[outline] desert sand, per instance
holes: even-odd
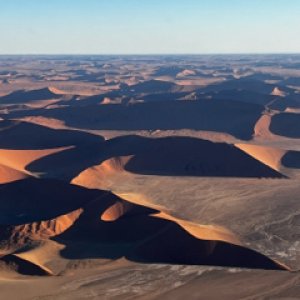
[[[299,56],[182,56],[176,57],[150,56],[129,57],[97,56],[70,57],[63,59],[44,56],[0,58],[0,299],[26,300],[37,299],[187,299],[299,299],[300,241],[299,235],[300,201],[300,94]]]

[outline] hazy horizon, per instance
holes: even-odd
[[[1,43],[0,54],[7,55],[13,54],[18,55],[42,54],[51,55],[173,55],[182,54],[186,55],[227,54],[279,54],[300,53],[300,43],[296,37],[300,35],[300,2],[295,0],[269,0],[263,1],[255,0],[250,2],[234,0],[203,1],[190,0],[184,1],[160,1],[156,0],[149,2],[133,0],[126,1],[116,0],[90,1],[68,0],[62,1],[54,0],[50,2],[34,0],[23,1],[19,0],[4,1],[0,0],[1,5],[0,18],[0,25],[4,30],[0,31],[0,37]]]

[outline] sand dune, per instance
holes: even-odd
[[[0,298],[25,300],[38,299],[151,299],[166,298],[183,299],[298,298],[299,292],[297,272],[300,268],[298,227],[300,215],[299,211],[300,177],[299,93],[300,57],[296,55],[247,55],[95,56],[66,56],[59,57],[45,56],[0,57]]]
[[[16,255],[7,255],[1,258],[0,257],[0,261],[5,262],[7,265],[7,269],[12,270],[14,270],[21,274],[26,275],[31,275],[40,276],[51,275],[51,274],[48,270],[25,259],[20,258]]]
[[[54,86],[49,86],[48,89],[52,94],[59,95],[63,95],[68,94],[67,92]]]
[[[263,114],[260,119],[259,119],[255,125],[254,130],[254,134],[255,138],[264,139],[272,139],[273,135],[274,136],[270,130],[271,119],[272,119],[271,115],[267,114]]]
[[[104,221],[110,222],[115,221],[129,212],[130,212],[133,206],[132,204],[125,202],[117,202],[104,211],[101,216],[101,220]]]
[[[235,146],[242,150],[263,163],[268,166],[275,170],[280,171],[282,157],[285,155],[286,151],[278,148],[275,148],[262,146],[250,144],[235,144]]]
[[[300,114],[300,108],[297,108],[287,107],[285,110],[286,113],[296,113]]]
[[[59,101],[60,95],[53,93],[52,89],[46,88],[42,88],[44,89],[26,91],[26,90],[17,91],[10,94],[2,97],[0,98],[0,102],[3,106],[3,104],[9,105],[18,104],[25,104],[29,105],[33,107],[42,107],[55,103]]]
[[[35,221],[13,226],[8,224],[6,230],[9,237],[7,243],[13,251],[20,250],[16,253],[7,253],[0,259],[4,261],[14,259],[19,269],[24,268],[20,272],[26,274],[32,273],[36,274],[54,274],[47,266],[57,255],[56,248],[47,254],[48,248],[22,251],[23,247],[33,242],[53,238],[60,244],[63,245],[61,255],[65,258],[76,257],[81,258],[84,252],[76,254],[73,250],[74,245],[79,242],[87,245],[91,243],[108,243],[111,252],[94,253],[92,249],[85,254],[105,259],[109,259],[124,256],[131,260],[140,261],[168,263],[199,264],[219,265],[261,268],[282,269],[280,265],[263,256],[248,249],[236,245],[241,244],[235,236],[225,229],[195,224],[175,218],[166,213],[160,213],[150,208],[126,202],[110,193],[102,194],[98,191],[98,196],[84,201],[80,208],[54,218],[40,221]],[[54,213],[52,204],[52,212],[47,211],[48,216]],[[17,220],[9,220],[10,224],[15,223]],[[30,205],[34,204],[31,198]],[[157,249],[154,253],[151,249]]]
[[[14,249],[16,247],[21,248],[34,241],[39,241],[51,238],[57,236],[61,234],[70,228],[76,221],[82,213],[82,209],[78,209],[72,212],[56,217],[57,218],[42,221],[38,221],[30,223],[14,226],[8,226],[6,229],[6,234],[9,234],[8,244]]]
[[[11,168],[0,164],[0,184],[3,184],[18,180],[24,179],[28,177],[29,175],[27,174]]]
[[[0,164],[14,169],[22,172],[27,173],[26,166],[32,162],[42,158],[43,157],[66,150],[74,148],[72,147],[74,146],[71,146],[67,147],[63,147],[54,149],[32,150],[12,150],[0,149]]]
[[[104,189],[109,189],[109,185],[113,177],[116,176],[124,171],[124,166],[131,156],[125,157],[120,157],[109,159],[103,162],[99,165],[94,166],[83,171],[79,175],[72,179],[72,183],[77,185],[89,188],[93,188],[98,187]]]
[[[279,87],[275,87],[272,92],[271,95],[275,96],[284,97],[286,96],[286,93],[278,88]]]
[[[175,263],[203,264],[239,265],[239,261],[234,259],[233,251],[242,251],[249,252],[250,255],[254,255],[249,265],[249,260],[245,259],[240,266],[271,268],[280,269],[282,267],[257,253],[233,245],[229,246],[224,245],[225,249],[228,247],[228,254],[224,254],[223,259],[221,254],[223,250],[220,250],[220,254],[216,254],[214,249],[220,247],[216,241],[208,241],[197,239],[195,234],[196,229],[191,230],[194,234],[190,235],[189,227],[185,228],[183,224],[170,221],[173,217],[168,217],[161,218],[159,214],[152,216],[153,210],[146,210],[143,212],[141,207],[139,213],[131,214],[125,214],[117,220],[108,222],[96,219],[99,213],[99,208],[103,211],[103,203],[94,201],[85,208],[85,212],[81,215],[77,223],[66,232],[55,239],[61,243],[68,241],[63,255],[67,257],[73,252],[67,247],[72,247],[72,240],[76,238],[78,240],[90,240],[108,243],[119,243],[119,249],[111,248],[111,253],[102,252],[103,257],[110,258],[115,255],[118,256],[126,255],[129,259],[148,262]],[[209,232],[214,232],[214,228],[199,226],[197,229],[200,233],[202,228],[206,233],[206,237],[210,236]],[[138,247],[132,251],[124,246],[129,243],[135,243],[139,240]],[[214,255],[220,255],[218,263],[215,260]],[[148,252],[149,248],[158,250]],[[221,229],[218,233],[221,241]],[[165,244],[161,242],[160,237],[164,240]],[[226,240],[226,234],[222,237]],[[167,253],[164,257],[161,253]],[[135,209],[133,203],[131,208]],[[88,235],[83,234],[88,231]],[[227,232],[227,237],[229,237],[229,232]],[[97,237],[94,233],[98,232]],[[139,224],[138,228],[135,224]]]
[[[234,146],[223,143],[215,143],[208,141],[194,138],[184,137],[170,137],[153,139],[148,139],[140,137],[126,137],[112,139],[108,142],[110,149],[117,149],[112,151],[113,155],[122,154],[114,159],[107,160],[98,166],[94,166],[91,170],[85,170],[84,173],[91,173],[90,178],[96,177],[105,179],[105,174],[110,175],[119,171],[125,170],[129,172],[138,174],[178,176],[206,176],[217,177],[221,176],[226,177],[283,177],[282,175]],[[80,174],[81,180],[85,181],[83,174]],[[237,165],[232,162],[239,162]]]
[[[121,105],[89,105],[82,107],[72,107],[47,110],[43,111],[43,117],[52,118],[63,121],[68,126],[88,130],[121,130],[125,131],[154,130],[173,130],[188,129],[221,132],[228,133],[238,138],[248,140],[252,138],[255,124],[260,117],[264,108],[260,105],[233,101],[228,102],[222,101],[215,101],[200,100],[196,101],[180,101],[152,102],[133,104],[127,106]],[[22,118],[36,115],[34,111],[12,112],[10,117],[17,118]],[[36,112],[38,116],[41,112]]]
[[[196,75],[196,71],[194,70],[192,70],[186,69],[182,71],[177,74],[176,77],[183,77]]]
[[[72,212],[80,208],[91,199],[104,193],[98,190],[89,190],[57,180],[51,179],[44,179],[28,178],[26,179],[17,181],[1,185],[0,194],[0,224],[17,225],[27,224],[38,221],[50,220],[55,218]],[[22,194],[22,198],[18,196]]]
[[[26,122],[8,120],[0,121],[0,127],[2,139],[0,141],[0,149],[23,150],[40,150],[58,148],[78,145],[88,143],[95,143],[103,141],[102,137],[91,134],[70,130],[60,130],[52,129],[47,127]]]
[[[152,140],[146,151],[142,153],[138,153],[127,162],[124,169],[130,172],[142,174],[150,174],[190,176],[235,177],[281,177],[282,175],[260,163],[250,156],[246,155],[235,147],[220,143],[214,143],[198,139],[184,138],[178,138],[174,137],[164,139]]]

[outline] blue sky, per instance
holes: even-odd
[[[0,0],[0,54],[139,54],[182,53],[273,53],[300,52],[300,0],[122,0]]]

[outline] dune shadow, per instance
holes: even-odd
[[[56,148],[61,147],[94,144],[100,143],[104,141],[103,137],[87,133],[74,130],[60,129],[54,129],[44,126],[21,121],[1,120],[0,125],[1,133],[0,148],[4,149],[21,150],[39,150]]]
[[[8,117],[15,118],[29,116],[42,116],[57,119],[63,121],[69,126],[76,128],[95,130],[118,130],[127,131],[150,130],[173,130],[188,129],[210,131],[221,132],[230,134],[240,139],[247,140],[251,139],[254,132],[254,126],[260,117],[264,107],[260,105],[235,101],[220,101],[198,100],[196,101],[169,101],[151,102],[131,104],[127,105],[117,104],[77,106],[62,107],[50,109],[40,109],[28,111],[11,112]]]
[[[0,98],[0,104],[21,104],[25,103],[29,101],[37,101],[44,100],[57,99],[61,98],[61,95],[58,95],[53,93],[47,88],[43,88],[43,89],[27,91],[23,90],[16,91],[11,93],[11,94],[1,97]]]
[[[254,158],[232,145],[224,143],[216,143],[196,138],[184,137],[148,138],[133,135],[119,137],[103,142],[101,140],[83,145],[79,145],[74,148],[65,150],[58,153],[52,154],[32,162],[26,166],[26,171],[44,174],[45,177],[55,177],[70,181],[83,171],[90,167],[100,164],[107,159],[125,156],[132,156],[127,163],[123,166],[125,170],[132,173],[146,175],[181,176],[230,177],[261,178],[265,177],[274,178],[284,178],[285,176]]]
[[[68,259],[80,259],[93,258],[114,259],[125,257],[132,261],[143,263],[160,263],[194,265],[206,265],[248,268],[271,269],[279,270],[283,268],[273,261],[261,254],[249,249],[223,242],[203,240],[198,239],[190,234],[180,226],[174,222],[155,217],[156,211],[142,208],[137,213],[131,214],[125,214],[115,221],[109,222],[104,222],[99,218],[111,200],[111,195],[106,199],[106,203],[94,201],[92,205],[86,208],[85,211],[72,227],[63,234],[53,239],[65,245],[65,249],[61,250],[61,255]]]
[[[284,166],[288,168],[293,168],[300,169],[300,152],[298,151],[289,151],[282,157],[281,162],[283,165]]]
[[[93,198],[98,197],[106,192],[98,190],[91,190],[64,182],[59,180],[51,179],[42,179],[29,178],[0,185],[0,225],[16,225],[51,219],[75,210],[83,206]]]
[[[275,134],[292,138],[300,138],[300,114],[294,113],[279,113],[281,114],[274,115],[271,122],[270,127],[270,131]]]
[[[33,263],[29,261],[20,258],[14,255],[7,255],[5,256],[0,258],[0,262],[5,265],[4,269],[8,270],[15,271],[22,275],[41,276],[45,276],[50,274],[44,270],[44,269]]]
[[[183,176],[231,177],[266,177],[283,178],[283,175],[262,163],[234,146],[224,143],[216,143],[201,139],[186,137],[170,137],[153,139],[122,137],[110,141],[111,144],[117,144],[121,147],[115,147],[123,150],[126,144],[136,151],[125,151],[119,156],[133,154],[134,156],[128,161],[124,167],[128,171],[134,173],[148,175]]]

